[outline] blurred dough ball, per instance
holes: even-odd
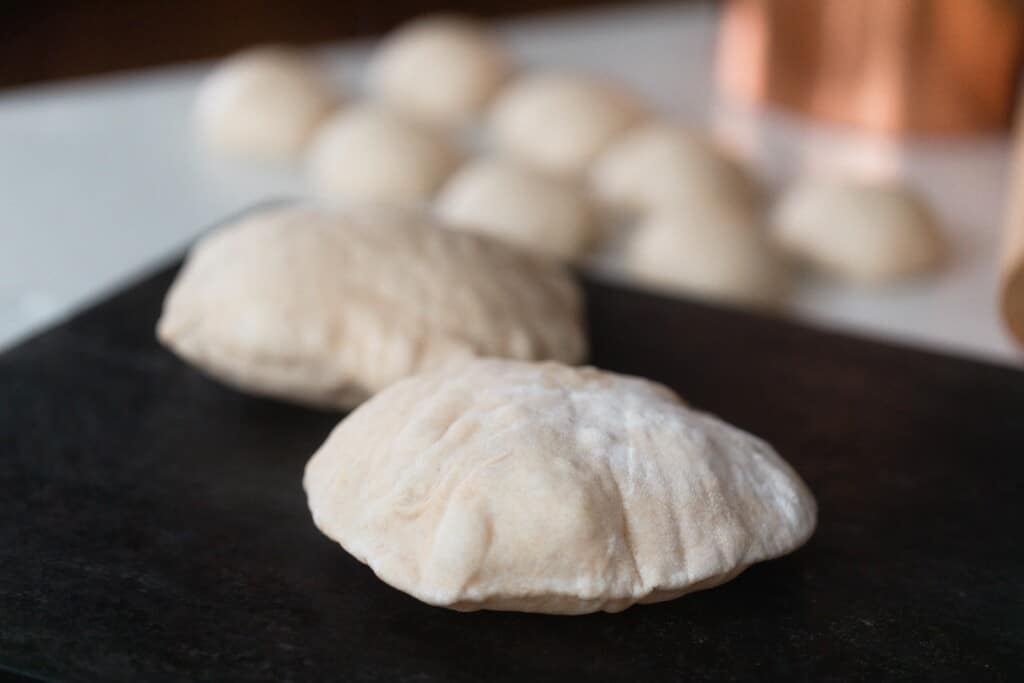
[[[262,47],[247,50],[226,59],[209,74],[200,86],[195,104],[197,124],[203,141],[212,148],[232,156],[275,161],[296,159],[301,155],[315,128],[338,105],[339,97],[334,86],[313,62],[292,49],[281,47]]]
[[[459,155],[451,141],[443,134],[379,105],[363,104],[342,110],[321,127],[311,145],[309,156],[309,175],[315,191],[321,198],[378,204],[415,205],[427,202],[458,162]]]
[[[751,202],[755,194],[750,180],[736,163],[724,155],[709,138],[687,128],[665,122],[650,122],[636,126],[617,138],[598,158],[590,174],[590,186],[597,199],[604,205],[622,212],[646,212],[677,203],[691,203],[712,197],[717,201],[745,204]]]
[[[779,303],[788,291],[790,280],[787,264],[749,212],[733,205],[709,201],[698,204],[680,205],[648,215],[638,226],[627,248],[626,269],[641,281],[662,289],[682,292],[709,299],[749,305],[766,306]]]
[[[614,137],[641,117],[641,107],[631,94],[610,83],[589,76],[549,72],[524,76],[512,83],[500,93],[493,107],[490,120],[495,147],[502,153],[546,171],[559,174],[581,174]]]
[[[441,16],[417,20],[396,31],[376,52],[369,67],[368,88],[378,99],[407,113],[435,124],[450,125],[464,124],[478,117],[492,96],[511,70],[509,62],[496,37],[479,24],[467,18],[454,16]]]
[[[573,259],[582,253],[593,237],[595,226],[586,198],[574,184],[529,168],[517,163],[503,160],[481,159],[465,165],[448,180],[438,197],[437,212],[446,223],[457,228],[481,232],[521,247],[563,259]]]
[[[787,190],[772,214],[773,234],[780,245],[795,256],[820,270],[846,280],[864,283],[884,283],[917,275],[935,268],[943,256],[943,243],[934,218],[926,204],[908,187],[893,183],[884,184],[833,180],[803,180]]]

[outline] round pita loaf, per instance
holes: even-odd
[[[252,213],[197,242],[168,294],[157,330],[160,340],[179,355],[237,388],[318,406],[349,407],[396,380],[455,358],[479,355],[580,362],[585,354],[580,292],[564,268],[486,238],[440,227],[412,214],[380,210],[338,212],[309,206],[287,206]]]
[[[342,422],[307,464],[304,483],[315,524],[386,582],[427,603],[462,610],[491,609],[567,614],[621,610],[631,605],[666,600],[727,581],[753,563],[786,554],[806,541],[816,525],[816,502],[796,473],[764,442],[709,415],[689,409],[667,388],[649,381],[588,368],[573,367],[482,358],[403,380],[371,399]]]

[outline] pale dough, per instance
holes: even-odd
[[[311,183],[316,194],[323,199],[353,203],[369,203],[413,206],[427,202],[458,163],[459,154],[452,142],[444,135],[409,118],[379,105],[360,104],[341,111],[323,125],[310,146],[308,168]]]
[[[338,104],[340,94],[314,63],[295,51],[280,47],[263,47],[245,51],[223,61],[205,79],[199,89],[195,105],[196,121],[201,138],[210,148],[227,155],[270,161],[293,161],[301,155],[314,130]]]
[[[787,263],[748,209],[711,200],[661,210],[642,219],[627,246],[626,267],[637,279],[663,289],[677,291],[709,299],[748,305],[767,306],[778,304],[788,292],[791,279]]]
[[[636,126],[617,138],[598,158],[590,174],[590,186],[597,199],[603,204],[617,211],[629,213],[649,212],[682,203],[702,202],[710,197],[726,203],[750,204],[754,198],[752,183],[737,163],[728,157],[705,135],[676,124],[656,121]]]
[[[302,205],[277,207],[252,213],[209,234],[194,246],[168,294],[157,329],[159,339],[179,355],[218,378],[241,389],[318,406],[349,407],[400,378],[459,357],[482,355],[581,362],[585,355],[580,290],[562,267],[483,237],[439,227],[414,214],[380,210],[334,211]]]
[[[570,175],[583,174],[595,158],[613,138],[642,116],[641,107],[632,95],[616,85],[591,76],[560,72],[542,72],[524,76],[514,81],[499,93],[489,118],[494,145],[498,152],[551,173]]]
[[[460,610],[494,609],[566,614],[622,610],[633,604],[663,601],[730,580],[751,564],[789,553],[809,539],[816,525],[816,502],[800,478],[767,443],[714,417],[688,408],[670,389],[650,381],[589,368],[488,359],[474,360],[403,380],[379,394],[342,421],[306,466],[304,484],[315,525],[389,584],[425,602]]]
[[[516,245],[561,259],[570,260],[580,256],[594,237],[595,223],[586,198],[576,185],[513,162],[495,159],[480,159],[467,164],[453,175],[440,192],[437,202],[437,214],[448,224],[454,227],[482,232]]]
[[[403,27],[388,38],[375,54],[369,67],[368,86],[375,97],[407,113],[435,124],[449,126],[466,124],[479,117],[490,99],[511,70],[508,58],[494,36],[482,26],[467,18],[454,16],[436,16],[417,20]]]
[[[773,234],[780,245],[796,257],[822,271],[846,280],[868,284],[879,284],[908,278],[934,270],[941,262],[945,249],[934,217],[925,202],[908,187],[892,183],[871,183],[854,180],[801,180],[787,191],[772,213]]]

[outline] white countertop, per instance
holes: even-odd
[[[194,144],[189,118],[193,94],[208,62],[0,92],[0,348],[44,326],[129,279],[190,241],[202,228],[260,199],[303,194],[303,181],[296,170],[249,167],[209,157]],[[812,127],[780,114],[752,115],[715,101],[711,73],[715,15],[707,6],[640,5],[636,7],[543,17],[500,24],[512,50],[529,63],[579,67],[623,78],[664,110],[707,125],[745,152],[768,182],[776,184],[800,170],[846,168],[904,175],[930,198],[943,218],[943,229],[955,248],[955,262],[938,278],[892,289],[864,290],[817,282],[804,285],[787,311],[819,325],[1020,365],[1024,358],[1001,329],[995,312],[996,261],[1009,155],[1006,138],[912,145],[901,149],[822,127]],[[351,91],[358,79],[370,42],[357,42],[323,50]],[[616,259],[603,259],[593,267],[617,273]]]

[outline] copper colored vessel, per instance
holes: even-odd
[[[726,93],[749,102],[767,102],[829,121],[890,133],[949,134],[1007,129],[1011,121],[1016,77],[1021,56],[1023,3],[1019,0],[730,0],[726,3],[718,44],[718,80]]]

